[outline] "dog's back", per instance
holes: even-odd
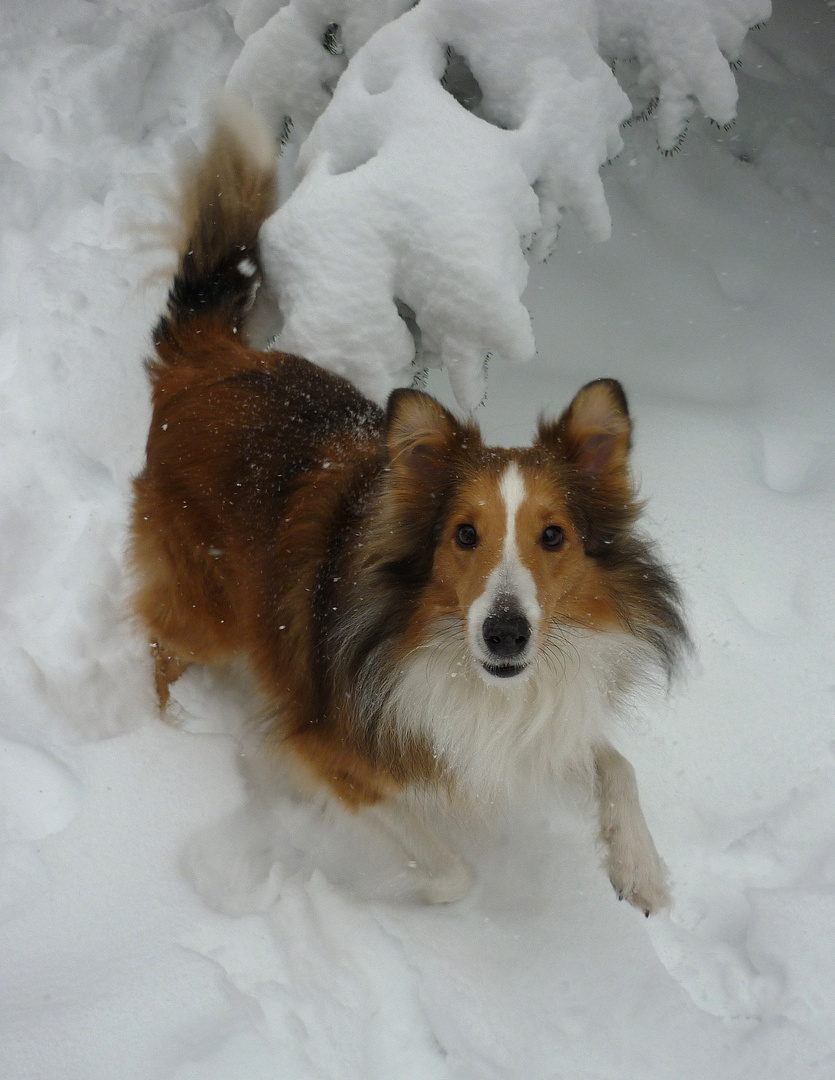
[[[244,320],[262,276],[257,231],[275,206],[276,149],[270,135],[253,116],[226,106],[217,119],[209,148],[181,177],[177,214],[179,262],[164,314],[153,333],[155,353],[149,362],[153,407],[145,469],[136,480],[130,556],[135,577],[134,608],[150,634],[161,706],[166,704],[169,685],[190,662],[221,664],[247,653],[271,673],[275,663],[263,648],[273,628],[281,641],[290,620],[281,616],[297,594],[315,587],[316,564],[326,557],[334,520],[345,502],[346,470],[357,459],[361,468],[377,445],[382,413],[346,382],[297,357],[247,347]],[[264,589],[283,602],[271,605],[276,627],[261,626],[255,643],[250,630],[264,616]],[[290,501],[295,504],[279,550],[274,542]],[[307,639],[311,630],[294,617],[291,634]],[[310,642],[298,641],[299,656]],[[332,457],[342,464],[329,472]]]

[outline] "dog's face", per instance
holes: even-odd
[[[403,392],[390,409],[389,427],[393,469],[404,499],[435,514],[434,551],[413,632],[417,638],[430,632],[431,625],[458,623],[466,638],[468,651],[484,681],[508,686],[525,679],[539,653],[565,628],[581,627],[602,632],[625,629],[605,570],[595,555],[595,545],[606,547],[606,516],[635,512],[626,463],[631,432],[625,401],[618,384],[603,380],[583,389],[557,423],[542,425],[531,449],[501,450],[485,448],[474,428],[461,425],[429,397]]]
[[[472,657],[487,680],[510,680],[524,675],[556,626],[615,624],[614,612],[609,611],[604,583],[583,551],[581,539],[571,518],[557,468],[541,458],[530,460],[517,453],[495,466],[482,469],[456,492],[438,547],[427,600],[461,617]]]

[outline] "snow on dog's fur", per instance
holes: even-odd
[[[686,639],[675,585],[634,528],[639,512],[628,468],[631,428],[625,395],[614,379],[584,386],[558,421],[541,421],[531,448],[487,448],[474,424],[460,422],[430,396],[417,391],[395,390],[383,411],[343,380],[297,357],[247,347],[244,322],[261,275],[257,239],[260,224],[274,208],[274,148],[253,119],[222,110],[206,155],[184,175],[179,210],[183,241],[166,313],[156,327],[150,371],[154,405],[144,472],[136,480],[131,546],[135,608],[150,636],[161,708],[167,704],[169,685],[189,663],[222,664],[244,656],[268,705],[264,754],[281,753],[308,782],[379,822],[409,857],[430,900],[452,900],[468,888],[470,870],[433,830],[428,794],[484,805],[573,768],[593,776],[609,873],[618,892],[649,913],[668,901],[664,872],[641,813],[632,767],[606,740],[611,719],[638,681],[657,668],[670,672]]]

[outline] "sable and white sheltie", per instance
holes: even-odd
[[[572,770],[588,777],[596,795],[607,870],[618,894],[649,914],[669,902],[666,875],[642,815],[633,769],[606,739],[611,720],[637,682],[653,670],[671,671],[686,640],[677,587],[633,528],[640,513],[628,467],[631,429],[624,392],[616,381],[604,378],[583,387],[558,421],[541,420],[532,447],[508,449],[485,446],[474,423],[460,421],[423,391],[396,389],[383,411],[342,379],[296,356],[247,347],[245,320],[261,275],[257,233],[274,206],[276,147],[254,118],[227,110],[218,116],[208,151],[182,178],[179,202],[180,255],[165,314],[154,331],[155,354],[149,362],[154,407],[144,470],[135,482],[131,556],[135,579],[134,606],[152,643],[160,707],[166,708],[170,683],[191,663],[219,665],[245,658],[269,711],[263,753],[280,752],[298,775],[381,824],[407,858],[427,900],[458,899],[471,884],[471,871],[433,826],[433,808],[459,800],[477,808]]]

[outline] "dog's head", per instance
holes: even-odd
[[[557,422],[541,421],[533,446],[522,449],[486,448],[475,425],[461,423],[431,397],[416,391],[395,391],[389,403],[385,432],[390,463],[386,486],[387,570],[411,595],[406,647],[411,648],[455,627],[465,640],[468,659],[487,683],[509,687],[525,680],[542,653],[559,646],[560,635],[572,629],[633,634],[653,646],[668,669],[684,636],[675,585],[632,529],[640,510],[629,473],[631,426],[625,395],[617,381],[605,379],[584,386]]]

